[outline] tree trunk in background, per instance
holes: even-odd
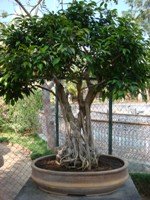
[[[52,108],[50,105],[50,92],[49,92],[45,90],[42,91],[43,93],[42,97],[43,101],[44,116],[45,120],[45,133],[47,140],[47,144],[50,149],[55,149],[56,145],[56,138],[54,122],[54,118],[51,116],[53,115]],[[49,85],[46,83],[44,84],[44,88],[51,89],[53,87],[54,83],[52,81]]]

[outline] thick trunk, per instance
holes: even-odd
[[[58,163],[70,168],[78,168],[83,170],[85,169],[89,169],[89,171],[92,167],[96,167],[98,163],[97,158],[96,152],[94,147],[93,138],[91,130],[90,105],[91,107],[92,98],[94,98],[95,93],[93,93],[91,89],[88,100],[84,101],[81,94],[80,96],[79,94],[79,113],[77,118],[75,118],[72,112],[71,107],[69,103],[63,87],[61,83],[56,79],[55,82],[58,89],[58,96],[63,116],[66,126],[67,130],[66,143],[63,148],[59,151],[57,155],[57,159]]]
[[[96,152],[94,147],[93,138],[91,132],[91,127],[89,124],[89,117],[85,116],[84,118],[82,114],[81,118],[81,122],[80,122],[76,119],[75,121],[71,121],[65,120],[68,131],[66,140],[66,144],[65,144],[63,149],[59,152],[57,157],[60,163],[66,166],[71,168],[88,169],[90,170],[92,167],[96,167],[98,163],[97,162],[97,157]],[[68,114],[64,112],[66,111],[63,111],[63,115],[67,115]]]

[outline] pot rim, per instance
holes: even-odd
[[[49,174],[56,174],[60,175],[59,174],[63,175],[64,173],[65,177],[67,175],[76,176],[89,175],[87,176],[92,175],[98,174],[96,175],[105,174],[109,174],[114,173],[112,174],[120,172],[126,169],[128,165],[127,162],[115,156],[102,154],[100,155],[113,158],[120,160],[123,164],[123,166],[116,169],[101,171],[85,171],[77,172],[72,171],[72,172],[68,170],[69,171],[62,171],[42,169],[36,166],[35,164],[36,162],[45,158],[51,157],[53,156],[57,156],[54,154],[50,155],[44,156],[38,158],[33,161],[31,165],[32,169],[35,168],[37,171],[42,172]]]

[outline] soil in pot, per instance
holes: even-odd
[[[109,158],[103,155],[102,154],[99,158],[99,166],[95,168],[91,168],[93,169],[89,171],[106,171],[120,168],[121,167],[125,164],[124,163],[122,160],[116,159],[113,157],[111,158],[110,156]],[[37,167],[42,169],[58,171],[68,171],[68,170],[69,169],[64,166],[57,164],[56,159],[55,161],[55,157],[54,155],[53,159],[48,157],[43,160],[39,160],[36,164]],[[69,171],[71,172],[78,172],[82,170],[80,169],[74,168],[70,168]],[[85,170],[83,171],[87,171],[89,170]]]

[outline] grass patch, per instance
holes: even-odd
[[[6,137],[0,137],[0,143],[5,142],[9,142],[8,138]]]
[[[142,173],[132,173],[130,174],[133,181],[140,194],[146,197],[150,197],[150,174]]]
[[[5,132],[0,134],[0,142],[10,142],[16,144],[18,144],[30,150],[31,151],[31,155],[30,156],[32,160],[37,158],[41,156],[48,155],[52,154],[52,151],[47,148],[47,143],[36,134],[32,134],[24,135],[18,133],[12,132]]]

